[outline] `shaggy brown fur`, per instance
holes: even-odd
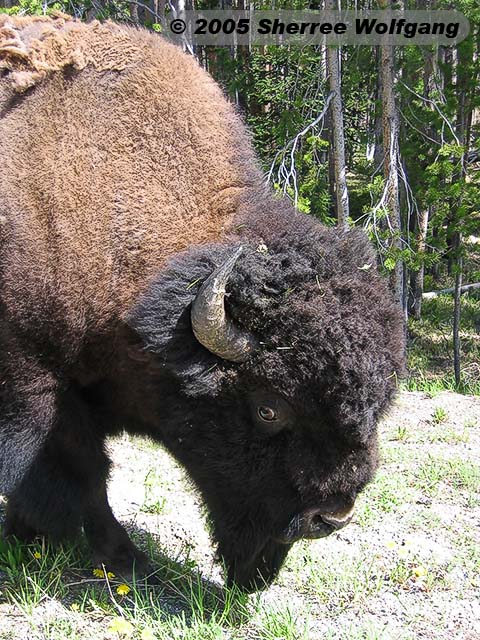
[[[334,514],[348,514],[356,496],[373,476],[377,463],[376,423],[391,401],[403,363],[402,322],[374,267],[375,257],[362,233],[330,230],[273,197],[264,186],[245,128],[210,77],[190,57],[152,33],[108,23],[81,24],[67,18],[0,18],[0,426],[0,489],[9,494],[7,531],[27,540],[40,532],[58,538],[74,535],[82,525],[97,560],[119,570],[144,561],[112,514],[105,494],[109,462],[103,446],[106,436],[123,430],[147,434],[164,444],[187,469],[207,503],[220,556],[226,561],[229,578],[250,590],[273,580],[291,545],[299,537],[325,535],[339,525],[327,520]],[[241,245],[245,248],[228,282],[227,312],[233,322],[255,336],[258,349],[241,365],[221,359],[199,344],[192,331],[189,313],[200,284]],[[266,424],[258,411],[275,407],[276,424]]]
[[[168,257],[192,245],[217,239],[238,209],[238,196],[262,180],[242,124],[211,78],[201,71],[197,63],[176,47],[143,30],[102,23],[83,24],[66,19],[0,17],[0,68],[4,72],[0,84],[0,131],[2,166],[0,177],[0,199],[4,233],[8,233],[8,247],[0,249],[4,272],[3,296],[8,306],[23,287],[22,303],[30,310],[35,306],[43,319],[44,309],[78,337],[87,329],[107,327],[114,317],[123,314]],[[32,329],[40,318],[31,317]]]

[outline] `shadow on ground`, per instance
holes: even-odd
[[[178,558],[164,552],[158,537],[132,523],[125,523],[128,532],[139,548],[147,554],[151,560],[149,573],[143,576],[129,575],[118,575],[108,578],[95,576],[89,560],[89,549],[83,534],[75,541],[56,544],[39,537],[34,543],[28,544],[3,536],[2,526],[5,516],[6,501],[0,502],[0,603],[18,602],[18,594],[28,601],[28,588],[32,590],[31,604],[36,604],[35,594],[42,592],[41,599],[52,599],[69,609],[76,602],[93,601],[101,606],[105,605],[106,613],[114,613],[119,604],[124,610],[146,608],[161,618],[179,616],[187,621],[200,615],[207,623],[210,618],[220,619],[233,616],[241,623],[239,612],[244,611],[244,607],[234,605],[244,603],[247,596],[238,591],[224,587],[202,575],[195,562],[186,557]],[[126,598],[117,595],[117,589],[120,584],[129,586],[132,597]]]

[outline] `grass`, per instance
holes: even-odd
[[[282,606],[274,606],[264,609],[260,614],[260,625],[258,631],[259,633],[258,638],[264,640],[277,640],[281,638],[284,640],[308,640],[309,636],[308,618],[303,620],[301,615],[288,606]]]
[[[4,573],[1,599],[13,605],[25,615],[33,630],[38,631],[38,609],[47,603],[57,602],[63,617],[53,622],[42,620],[40,626],[44,637],[85,637],[72,630],[83,617],[94,622],[100,620],[105,633],[120,637],[140,636],[145,640],[151,630],[152,638],[210,638],[223,637],[220,632],[225,627],[238,625],[246,609],[247,597],[235,589],[221,589],[205,580],[193,564],[169,559],[158,554],[154,559],[159,569],[147,579],[137,580],[133,578],[128,585],[114,575],[97,576],[89,565],[88,556],[84,547],[54,547],[44,542],[32,545],[23,545],[17,541],[2,541],[0,557],[0,571]]]
[[[378,569],[376,558],[372,557],[368,550],[364,548],[354,555],[348,554],[340,554],[336,556],[333,563],[331,558],[324,557],[318,560],[312,560],[309,565],[308,588],[314,596],[330,608],[335,607],[336,612],[345,610],[355,604],[365,605],[368,599],[381,591],[384,583],[381,573]]]
[[[150,468],[145,477],[143,485],[144,485],[144,499],[140,507],[142,512],[154,514],[160,514],[166,512],[167,497],[160,492],[158,488],[163,487],[163,478],[155,468]]]
[[[437,406],[434,410],[432,417],[433,421],[435,424],[439,424],[447,421],[448,417],[448,413],[446,411],[443,407]]]
[[[368,527],[375,521],[381,518],[383,514],[395,512],[401,505],[407,502],[413,501],[415,495],[409,483],[406,475],[399,472],[393,474],[386,469],[381,469],[377,474],[376,481],[367,487],[357,502],[357,511],[356,516],[357,520],[362,527]]]
[[[411,391],[419,391],[434,395],[445,390],[480,396],[480,336],[478,330],[478,320],[480,316],[480,296],[476,293],[462,295],[461,336],[461,365],[462,383],[457,387],[453,372],[453,340],[452,336],[453,298],[450,294],[424,301],[422,309],[422,319],[418,322],[410,317],[409,322],[408,364],[409,374],[402,388]]]
[[[449,444],[465,443],[469,442],[470,435],[468,427],[464,427],[462,431],[448,427],[441,431],[435,430],[424,434],[423,442],[432,443],[451,443]]]
[[[444,459],[428,455],[426,459],[420,464],[416,473],[419,488],[429,497],[435,497],[442,490],[444,499],[448,499],[453,492],[455,501],[459,496],[456,490],[464,491],[468,494],[469,500],[475,494],[480,493],[480,466],[470,461],[459,458]]]

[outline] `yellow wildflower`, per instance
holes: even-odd
[[[70,609],[73,611],[78,612],[80,610],[80,606],[76,603],[72,603],[70,606]]]
[[[422,566],[418,566],[413,568],[413,573],[416,577],[420,578],[426,576],[427,572],[426,568]]]
[[[93,575],[98,578],[102,578],[104,577],[104,573],[102,569],[98,568],[94,568],[96,569],[93,569]]]
[[[40,552],[39,551],[35,551],[33,554],[33,557],[38,560],[41,559],[42,556]]]
[[[390,540],[386,542],[385,545],[388,549],[394,549],[396,546],[396,542],[392,540]]]
[[[111,633],[116,633],[120,635],[127,636],[127,637],[132,635],[134,631],[134,628],[132,624],[123,618],[118,617],[113,619],[107,631]]]
[[[120,596],[124,596],[128,594],[130,591],[131,590],[129,586],[125,584],[122,584],[118,586],[116,590],[117,592]]]
[[[107,578],[110,580],[115,578],[115,574],[112,572],[107,572]]]

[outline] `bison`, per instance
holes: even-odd
[[[146,563],[108,507],[106,484],[110,465],[104,440],[122,431],[149,436],[162,445],[184,466],[200,493],[210,516],[218,554],[227,567],[227,580],[249,591],[271,583],[293,543],[302,538],[319,538],[343,527],[351,520],[356,496],[372,478],[378,461],[376,423],[391,403],[404,359],[403,323],[375,266],[375,257],[362,231],[327,228],[269,191],[240,117],[208,74],[178,47],[145,30],[108,23],[83,24],[64,16],[27,18],[0,16],[0,487],[8,498],[5,531],[25,541],[41,533],[57,540],[74,536],[83,528],[96,562],[121,572]]]

